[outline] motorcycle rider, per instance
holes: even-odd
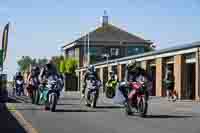
[[[47,79],[51,76],[54,75],[58,75],[57,70],[55,66],[56,65],[54,65],[52,60],[49,60],[47,64],[45,64],[41,70],[39,77],[40,81],[43,81]]]
[[[87,84],[87,80],[91,80],[91,79],[95,80],[99,80],[99,79],[94,66],[92,65],[90,65],[87,70],[84,76],[84,78],[83,83],[84,81],[83,85],[82,96],[83,98],[85,96],[85,92]]]
[[[120,84],[119,89],[125,98],[125,106],[128,102],[128,93],[126,89],[126,87],[128,84],[128,82],[135,82],[147,80],[149,83],[151,80],[151,78],[150,78],[145,70],[139,66],[139,62],[138,64],[135,60],[133,60],[129,62],[126,69],[127,69],[126,71],[125,82],[121,82],[126,84]],[[148,100],[148,93],[146,95]]]
[[[60,90],[61,92],[61,88],[62,89],[64,85],[63,78],[58,72],[55,65],[54,64],[52,60],[49,60],[47,64],[45,64],[41,70],[41,71],[39,75],[39,79],[40,81],[43,85],[46,84],[48,78],[52,76],[52,77],[56,77],[59,78],[61,86],[60,85]],[[60,93],[59,91],[58,93],[58,99],[60,95]]]
[[[113,81],[116,80],[116,76],[114,72],[112,71],[109,72],[110,77],[109,81]]]
[[[113,71],[110,71],[109,74],[110,78],[107,82],[105,86],[105,93],[107,98],[113,98],[115,95],[115,91],[117,87],[116,86],[118,85],[118,81],[117,77]]]
[[[164,83],[165,87],[168,100],[170,101],[171,97],[173,100],[176,100],[176,95],[174,93],[174,76],[171,70],[168,69],[170,68],[167,68],[164,80]]]
[[[18,80],[23,81],[24,83],[24,78],[21,73],[20,71],[16,73],[13,79],[15,88],[17,89],[18,86],[17,81]],[[24,92],[23,90],[23,94],[24,96]]]
[[[110,71],[109,74],[110,78],[106,84],[107,85],[108,85],[114,81],[117,81],[118,83],[118,81],[114,72],[112,71]]]
[[[36,89],[38,89],[38,88],[40,84],[39,76],[40,72],[40,68],[38,66],[34,66],[34,68],[33,66],[29,75],[28,76],[28,80],[27,78],[28,84],[28,85],[27,89],[30,95],[30,88],[32,87]]]

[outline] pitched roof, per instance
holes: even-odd
[[[89,33],[89,37],[90,41],[99,42],[97,41],[102,42],[125,42],[138,43],[142,43],[151,44],[151,42],[132,34],[125,31],[115,26],[110,24],[106,24],[106,25],[99,27],[93,31]],[[83,36],[73,42],[80,42],[85,41],[86,36],[87,35]],[[68,45],[71,44],[70,42]]]

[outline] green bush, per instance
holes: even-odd
[[[62,73],[74,74],[77,67],[78,61],[74,58],[66,58],[68,59],[64,59],[60,61],[59,66],[59,71]]]

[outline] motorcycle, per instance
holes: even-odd
[[[39,80],[35,79],[31,79],[31,80],[27,87],[27,90],[32,102],[32,104],[38,104],[38,93],[37,95],[38,91],[37,91],[39,87],[38,88],[39,82]]]
[[[98,80],[89,80],[87,83],[87,87],[86,91],[87,89],[86,94],[86,106],[88,106],[94,108],[96,107],[96,105],[99,95],[99,91],[101,84],[102,83]]]
[[[116,87],[118,83],[117,80],[111,80],[113,81],[109,81],[107,82],[105,88],[106,86],[105,91],[105,93],[107,98],[113,98],[115,95]]]
[[[23,89],[24,85],[24,81],[22,80],[16,80],[16,94],[17,96],[21,96],[21,94],[24,94],[24,87]]]
[[[38,92],[39,92],[39,103],[41,103],[45,105],[45,109],[47,110],[51,110],[51,112],[55,112],[56,110],[57,101],[58,101],[60,94],[61,87],[60,84],[60,79],[58,78],[52,78],[52,77],[48,79],[47,83],[43,83],[40,88],[39,91],[35,91]]]
[[[148,92],[146,83],[142,82],[144,83],[138,82],[132,82],[127,86],[129,86],[128,91],[128,102],[129,103],[125,104],[125,108],[126,114],[131,115],[134,113],[133,109],[136,111],[134,112],[140,113],[138,114],[142,117],[145,117],[147,113],[148,109]]]
[[[36,99],[37,99],[36,94],[36,88],[37,90],[36,86],[34,86],[30,84],[27,86],[28,96],[30,97],[32,104],[37,104]]]

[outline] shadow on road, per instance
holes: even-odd
[[[17,108],[17,110],[22,111],[30,111],[28,110],[33,111],[42,111],[42,109],[38,108]]]
[[[60,99],[63,100],[80,100],[80,98],[76,98],[70,97],[72,98],[68,97],[64,97]]]
[[[1,111],[0,116],[0,132],[5,133],[26,133],[25,129],[19,124],[19,123],[8,110],[5,104],[4,103],[0,103],[0,113]]]
[[[148,115],[144,118],[152,118],[155,119],[153,118],[159,119],[163,119],[174,118],[178,119],[176,118],[190,118],[194,116],[190,116],[182,115],[183,116],[179,115]]]
[[[98,106],[95,108],[102,109],[118,109],[123,108],[125,107],[117,106]]]
[[[26,103],[30,103],[30,101],[29,97],[23,96],[18,97],[20,96],[12,96],[11,99],[13,99],[19,102],[19,103],[23,103],[21,102]]]
[[[104,110],[93,110],[79,109],[57,109],[56,112],[108,112]]]
[[[56,105],[62,105],[60,106],[64,105],[68,105],[71,106],[76,105],[80,105],[80,102],[79,104],[73,103],[74,104],[66,103],[59,103]]]
[[[7,102],[10,103],[20,103],[22,102],[15,100],[17,99],[11,98],[9,97]]]

